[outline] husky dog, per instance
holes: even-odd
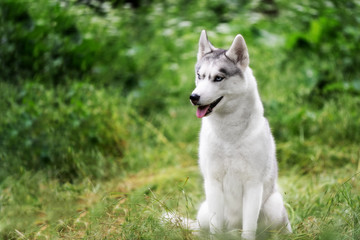
[[[264,116],[263,106],[257,88],[257,84],[249,65],[249,55],[244,38],[240,35],[236,36],[229,50],[215,48],[208,40],[205,30],[203,30],[200,37],[195,69],[196,79],[196,87],[190,97],[191,103],[197,107],[196,116],[202,119],[199,150],[199,163],[204,182],[206,199],[202,204],[197,215],[197,223],[200,229],[208,229],[212,234],[221,231],[241,230],[243,239],[255,239],[257,229],[272,230],[287,233],[292,231],[282,197],[277,186],[277,165],[274,140],[270,130],[268,121]]]

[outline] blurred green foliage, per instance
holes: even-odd
[[[131,46],[135,47],[137,40],[135,40],[136,30],[124,32],[120,29],[126,29],[136,23],[136,15],[129,9],[121,10],[121,17],[117,14],[107,5],[102,8],[107,13],[101,16],[95,13],[93,9],[73,1],[50,1],[46,0],[36,1],[6,1],[0,2],[0,18],[2,42],[0,49],[1,62],[0,67],[2,81],[14,83],[21,83],[29,79],[49,85],[67,84],[75,79],[83,81],[105,84],[120,82],[126,87],[136,85],[138,78],[137,74],[142,71],[140,64],[134,61],[135,52],[129,50]]]
[[[93,176],[94,177],[111,175],[124,153],[125,139],[127,134],[125,118],[123,112],[124,107],[121,99],[112,97],[118,94],[114,91],[96,90],[92,85],[77,83],[71,86],[70,91],[60,88],[48,89],[37,83],[27,83],[20,88],[10,86],[6,84],[1,84],[2,89],[6,89],[7,93],[2,100],[6,110],[0,120],[0,135],[1,145],[0,180],[10,174],[22,173],[26,170],[51,170],[52,176],[67,181],[77,177]],[[103,100],[111,98],[112,102]]]
[[[192,87],[192,70],[195,59],[198,35],[201,29],[210,29],[209,35],[215,46],[228,46],[235,34],[242,33],[248,42],[252,61],[265,101],[266,112],[272,124],[275,136],[280,145],[280,160],[292,165],[300,161],[302,166],[311,166],[309,158],[290,152],[297,148],[304,148],[303,139],[333,144],[337,141],[359,141],[359,135],[352,133],[359,131],[358,98],[350,98],[346,94],[358,95],[360,91],[359,49],[359,4],[356,0],[342,3],[333,0],[309,1],[298,3],[283,1],[199,1],[188,4],[184,1],[150,1],[146,2],[96,1],[70,1],[44,0],[36,1],[4,1],[0,2],[0,56],[1,104],[3,116],[0,120],[1,180],[9,175],[29,170],[49,170],[51,176],[71,180],[81,176],[103,177],[115,172],[116,167],[142,166],[126,158],[137,154],[127,143],[129,125],[144,124],[148,122],[153,129],[162,128],[166,137],[173,141],[193,142],[194,127],[190,127],[181,137],[171,128],[187,120],[183,116],[174,121],[174,117],[187,103],[187,96]],[[277,89],[285,94],[283,98],[274,97],[272,89]],[[301,142],[293,141],[291,146],[282,144],[297,135]],[[345,100],[347,107],[338,114]],[[267,61],[259,61],[264,55]],[[345,94],[337,98],[335,93]],[[164,124],[172,120],[174,124]]]
[[[316,64],[315,66],[317,78],[312,94],[317,95],[321,95],[327,97],[333,93],[342,92],[348,92],[358,94],[360,91],[360,76],[358,67],[360,64],[360,46],[358,43],[360,40],[360,32],[357,30],[360,23],[360,5],[358,1],[344,1],[329,0],[325,1],[303,1],[301,5],[291,4],[288,7],[292,10],[290,14],[300,22],[299,28],[288,35],[286,41],[286,46],[290,54],[305,54],[310,58],[316,58]]]

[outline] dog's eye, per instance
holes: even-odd
[[[200,75],[201,74],[197,73],[197,78],[200,79],[201,79]]]
[[[214,79],[215,82],[219,82],[223,80],[224,78],[225,77],[216,76]]]

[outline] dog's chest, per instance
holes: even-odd
[[[218,138],[211,132],[208,132],[201,135],[207,135],[201,137],[200,148],[200,167],[205,178],[210,178],[222,182],[227,180],[225,179],[231,179],[242,182],[253,178],[259,176],[259,170],[255,160],[254,162],[254,154],[248,144],[239,140],[225,141]]]

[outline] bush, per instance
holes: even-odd
[[[76,79],[106,85],[113,83],[127,87],[136,86],[138,79],[138,67],[129,51],[131,45],[135,43],[130,37],[136,34],[121,30],[127,28],[136,21],[135,15],[129,9],[122,9],[121,18],[114,14],[115,10],[104,3],[105,15],[97,15],[92,8],[69,1],[51,1],[47,0],[35,1],[7,1],[0,2],[0,32],[2,44],[0,46],[0,80],[16,84],[21,84],[29,79],[49,85],[65,85]]]
[[[124,101],[115,90],[97,90],[94,86],[87,84],[74,84],[69,88],[46,89],[43,85],[28,83],[22,88],[18,88],[3,83],[1,87],[5,93],[1,98],[3,102],[1,109],[3,116],[0,120],[0,166],[0,178],[13,174],[18,174],[26,170],[42,170],[49,171],[50,175],[57,177],[65,181],[71,180],[77,177],[107,177],[120,172],[121,161],[126,143],[125,139],[127,134],[126,125],[126,114]]]
[[[76,19],[66,10],[67,6],[61,6],[59,2],[39,1],[34,2],[12,1],[3,1],[0,7],[1,11],[0,20],[2,25],[1,32],[3,44],[0,49],[1,60],[1,79],[10,82],[16,83],[24,79],[37,79],[44,82],[48,82],[58,84],[69,78],[81,76],[93,67],[100,45],[96,45],[94,41],[90,41],[84,38],[84,33],[79,28],[76,23]]]
[[[334,93],[347,92],[356,94],[360,93],[360,72],[358,66],[360,63],[360,47],[358,43],[360,40],[360,34],[358,30],[358,26],[360,22],[358,15],[360,11],[360,5],[358,1],[350,1],[323,0],[319,1],[304,1],[300,8],[295,4],[288,4],[288,17],[299,20],[297,24],[300,24],[299,28],[286,36],[286,46],[290,55],[299,54],[306,56],[314,61],[315,78],[315,84],[310,97],[319,96],[326,97]]]

